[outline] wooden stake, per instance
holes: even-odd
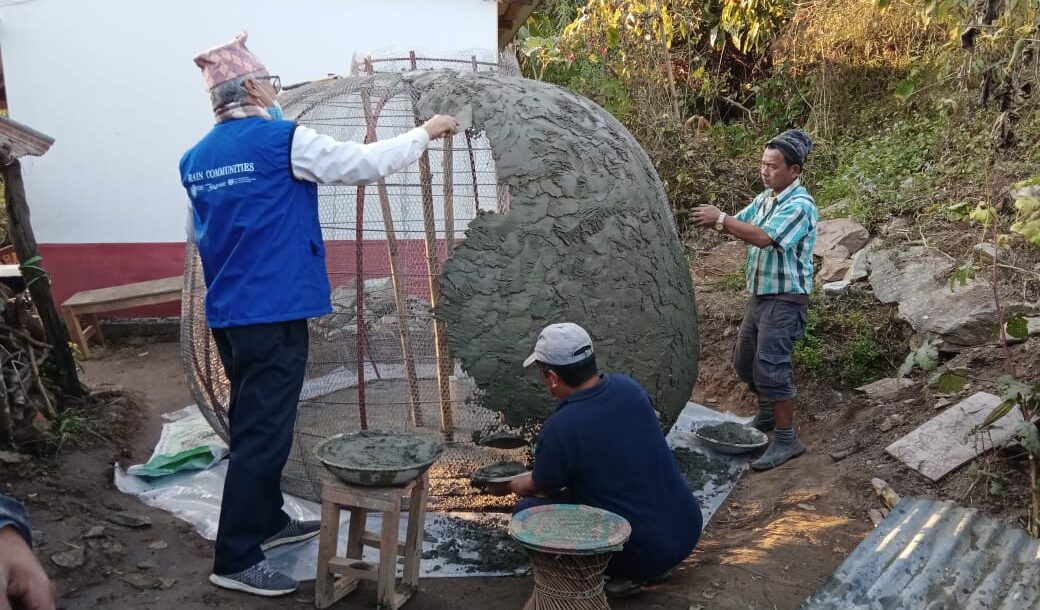
[[[443,156],[442,161],[444,182],[443,187],[443,198],[446,251],[446,256],[450,256],[454,246],[454,232],[453,177],[453,136],[448,136],[443,139]]]
[[[390,270],[398,319],[399,333],[407,379],[409,384],[411,413],[413,425],[420,427],[424,426],[419,388],[408,324],[403,282],[400,276],[398,251],[396,233],[385,180],[380,178],[377,182],[378,199],[379,198],[388,250]],[[370,104],[370,97],[367,90],[363,90],[361,94],[368,133],[368,142],[376,141],[376,124]]]
[[[436,230],[432,188],[432,174],[428,151],[424,151],[419,160],[420,177],[425,238],[425,248],[431,304],[431,308],[435,309],[439,298],[439,277],[440,267],[437,242],[435,234]],[[452,372],[451,359],[447,344],[444,325],[434,317],[433,324],[441,416],[441,431],[447,442],[453,442],[454,423],[450,397],[449,378]],[[411,97],[416,126],[420,126],[418,107],[412,91],[408,91]]]
[[[52,353],[57,375],[57,382],[64,393],[69,396],[82,396],[85,392],[78,379],[75,360],[69,345],[69,336],[55,305],[48,276],[38,262],[26,264],[30,261],[40,261],[38,248],[30,220],[30,211],[27,203],[19,160],[5,157],[2,171],[6,196],[6,209],[8,217],[8,229],[18,257],[22,264],[21,271],[45,330],[46,336],[53,349]],[[62,409],[62,400],[57,407]]]
[[[366,407],[364,358],[365,348],[364,292],[363,233],[365,186],[360,184],[357,188],[356,202],[355,227],[356,250],[355,255],[356,290],[357,352],[357,362],[359,423],[361,430],[368,430]]]

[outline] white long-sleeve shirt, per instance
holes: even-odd
[[[429,138],[425,128],[418,127],[390,139],[367,144],[352,142],[342,142],[304,126],[296,126],[291,144],[290,159],[293,173],[296,178],[322,184],[344,185],[367,184],[401,170],[417,160],[429,145]],[[193,213],[189,202],[186,229],[189,241],[194,241]]]
[[[349,185],[369,183],[405,168],[417,160],[426,149],[430,140],[425,129],[418,127],[390,139],[367,144],[338,141],[328,135],[323,135],[308,127],[299,126],[295,129],[291,145],[291,164],[293,173],[296,178],[322,184]]]

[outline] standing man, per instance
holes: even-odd
[[[750,295],[734,352],[734,367],[738,376],[758,396],[758,411],[751,425],[764,432],[775,430],[774,439],[765,453],[750,465],[756,470],[768,470],[804,453],[805,447],[797,438],[793,429],[794,389],[792,382],[792,355],[794,344],[804,331],[807,320],[807,309],[813,285],[813,251],[819,214],[812,198],[799,179],[813,144],[802,130],[789,130],[766,143],[759,170],[766,189],[734,217],[713,206],[699,206],[692,214],[696,224],[730,234],[750,245],[746,265],[746,285]]]
[[[624,374],[601,375],[598,371],[591,338],[584,329],[573,323],[556,323],[544,328],[524,366],[536,365],[543,385],[561,403],[541,428],[535,447],[533,472],[507,483],[487,484],[488,492],[498,495],[513,493],[521,496],[513,512],[544,504],[579,503],[614,512],[628,520],[633,530],[622,551],[613,555],[605,573],[611,578],[604,589],[611,598],[637,594],[644,584],[663,581],[673,567],[689,556],[701,535],[702,510],[679,471],[659,424],[651,397],[636,381]]]
[[[317,184],[357,184],[373,181],[409,166],[425,151],[430,140],[453,134],[458,124],[452,117],[435,116],[424,125],[392,139],[365,145],[338,141],[283,119],[277,99],[281,79],[271,75],[245,45],[245,32],[229,43],[206,51],[194,59],[207,83],[217,123],[210,132],[181,158],[180,175],[192,203],[192,236],[200,254],[206,287],[206,315],[230,385],[229,419],[230,455],[220,514],[211,582],[218,586],[264,596],[277,596],[295,591],[297,582],[269,566],[263,551],[316,536],[320,523],[292,521],[283,510],[280,478],[292,444],[292,435],[308,352],[308,319],[331,312],[330,295],[318,209]]]

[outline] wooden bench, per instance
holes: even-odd
[[[63,313],[71,339],[79,345],[84,357],[89,357],[89,340],[95,336],[102,344],[104,340],[97,319],[96,313],[126,309],[181,300],[182,289],[184,281],[182,276],[166,278],[81,292],[76,293],[62,304]],[[81,317],[85,318],[90,324],[84,328],[81,324]]]

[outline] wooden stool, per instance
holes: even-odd
[[[428,491],[428,479],[426,473],[402,487],[368,487],[348,485],[338,481],[324,481],[322,496],[322,517],[315,592],[316,608],[326,608],[354,590],[362,579],[377,581],[377,609],[382,610],[397,610],[417,591],[421,550]],[[339,521],[342,508],[350,511],[345,556],[338,556]],[[399,542],[401,498],[409,496],[409,506],[405,544]],[[368,512],[381,512],[382,526],[380,533],[365,531]],[[379,549],[379,562],[375,565],[362,561],[364,546]],[[404,573],[399,586],[395,586],[398,554],[404,557]]]

